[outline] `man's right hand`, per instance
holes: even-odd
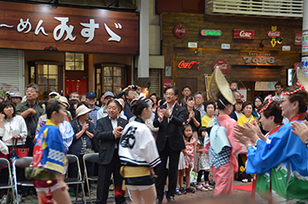
[[[163,116],[164,116],[162,111],[159,107],[157,110],[157,114],[160,120],[163,120]]]

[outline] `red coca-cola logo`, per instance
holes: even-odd
[[[295,36],[295,45],[301,45],[302,43],[302,31],[296,31]]]
[[[175,26],[173,30],[173,32],[175,36],[176,37],[180,39],[184,38],[186,36],[187,32],[187,30],[185,26],[181,24],[180,24],[176,26]]]
[[[267,32],[268,37],[277,38],[275,37],[280,37],[281,33],[280,31],[267,31]]]
[[[237,38],[241,38],[250,39],[254,39],[255,33],[255,31],[253,30],[246,30],[238,29],[234,29],[233,34],[234,32],[234,36],[232,37]]]
[[[224,59],[222,58],[217,59],[215,62],[214,61],[212,68],[213,68],[213,72],[214,70],[219,68],[225,76],[225,73],[226,75],[229,69],[229,65],[228,62]]]
[[[186,62],[183,60],[178,64],[178,68],[181,69],[199,69],[199,63],[201,62],[195,61],[190,62]]]

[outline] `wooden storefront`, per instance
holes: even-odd
[[[286,85],[287,78],[286,73],[288,68],[294,68],[294,63],[301,62],[301,45],[295,45],[295,31],[301,31],[302,21],[297,19],[282,19],[264,18],[241,16],[213,16],[198,14],[168,13],[162,13],[162,20],[163,27],[162,32],[162,41],[163,54],[165,57],[165,66],[172,66],[172,76],[164,76],[163,80],[168,80],[172,79],[175,85],[181,90],[183,86],[188,85],[192,87],[193,92],[198,91],[205,92],[205,75],[211,75],[213,71],[213,63],[218,59],[222,58],[227,61],[229,68],[225,76],[229,82],[234,81],[240,82],[239,85],[247,87],[247,100],[252,100],[254,96],[264,94],[255,90],[255,81],[270,82],[279,81]],[[272,46],[266,32],[271,30],[272,26],[277,26],[277,30],[281,32],[282,43]],[[254,39],[237,39],[233,38],[233,29],[254,30]],[[176,25],[184,25],[187,31],[186,36],[180,39],[174,36],[173,30]],[[221,36],[201,36],[200,31],[203,29],[221,31]],[[188,69],[178,64],[183,61],[186,63],[196,63]],[[197,43],[197,48],[188,48],[189,42]],[[282,46],[290,46],[290,51],[282,51]],[[222,49],[222,44],[229,44],[229,49]]]

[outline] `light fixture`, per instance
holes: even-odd
[[[279,37],[277,41],[278,44],[282,44],[283,38],[284,37]]]
[[[195,50],[194,52],[197,56],[200,52],[199,50]]]

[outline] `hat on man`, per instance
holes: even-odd
[[[67,109],[71,107],[70,106],[66,97],[62,96],[60,96],[59,101],[60,101],[68,106],[66,107]]]
[[[92,110],[88,108],[84,105],[80,105],[76,110],[77,117],[78,117],[87,113],[91,112]]]
[[[20,93],[21,92],[16,91],[15,93],[14,91],[14,95],[11,95],[11,98],[21,98],[22,100],[22,97]]]
[[[86,98],[92,98],[92,97],[96,98],[96,94],[93,92],[89,92],[86,94]]]
[[[228,83],[220,69],[218,68],[219,69],[215,69],[212,75],[209,86],[209,93],[211,97],[214,101],[217,101],[217,93],[219,93],[219,92],[223,95],[225,99],[233,105],[237,102],[236,101]]]
[[[103,95],[104,99],[109,96],[113,97],[114,99],[114,94],[112,92],[108,91]]]
[[[49,96],[55,95],[59,95],[59,93],[55,91],[53,91],[49,93]]]

